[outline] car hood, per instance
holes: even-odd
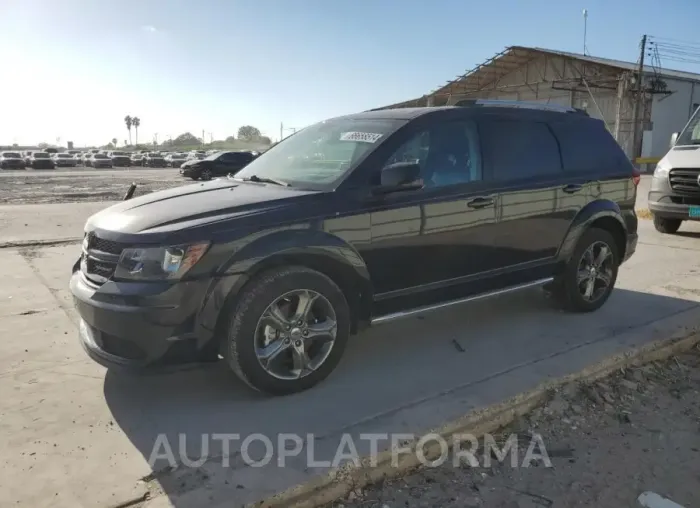
[[[190,227],[202,226],[216,222],[226,221],[286,208],[300,197],[319,192],[289,189],[291,188],[267,184],[247,183],[226,179],[209,181],[151,193],[116,204],[99,212],[88,219],[85,229],[86,233],[97,229],[107,232],[127,234],[160,233],[170,233]]]
[[[184,161],[182,165],[184,167],[191,167],[201,163],[201,161],[197,159],[185,159],[185,163]]]
[[[686,146],[677,146],[670,150],[662,159],[659,164],[667,164],[671,168],[696,168],[700,167],[700,145],[690,145]]]

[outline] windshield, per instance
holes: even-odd
[[[69,154],[68,154],[60,153],[62,154],[57,154],[57,157],[60,158],[71,158],[73,157]]]
[[[112,156],[125,156],[128,155],[124,152],[112,152]]]
[[[229,153],[227,152],[215,152],[205,157],[203,160],[210,161],[216,160],[217,159],[222,155],[225,153]],[[200,156],[203,154],[199,154]]]
[[[253,176],[284,181],[296,187],[305,187],[317,189],[332,187],[336,183],[368,153],[404,122],[400,120],[382,120],[339,118],[318,123],[295,133],[254,160],[236,174],[236,178],[247,178]]]
[[[42,152],[38,152],[33,154],[34,158],[50,158],[48,153]]]
[[[20,158],[20,154],[19,153],[11,152],[3,152],[1,155],[5,158]]]
[[[691,145],[700,144],[700,108],[697,108],[693,115],[677,139],[676,145]]]
[[[151,153],[147,155],[152,158],[160,158],[162,157],[161,154],[157,153]]]
[[[107,159],[108,157],[104,154],[94,154],[94,158],[97,159]]]

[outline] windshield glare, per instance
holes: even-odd
[[[691,145],[700,144],[700,107],[695,112],[686,126],[680,134],[676,142],[676,145]]]
[[[254,175],[260,178],[267,178],[286,182],[296,187],[304,187],[319,189],[332,187],[368,153],[372,150],[404,122],[400,120],[382,120],[339,118],[318,123],[297,132],[261,155],[236,174],[236,178],[247,178]]]

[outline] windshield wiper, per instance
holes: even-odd
[[[239,178],[244,181],[249,181],[257,183],[269,183],[282,186],[288,187],[292,186],[288,183],[283,181],[270,178],[266,177],[260,177],[256,175],[252,175],[248,177]]]

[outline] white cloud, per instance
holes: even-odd
[[[143,25],[141,28],[142,30],[146,32],[153,33],[157,32],[157,30],[155,26],[151,25]]]

